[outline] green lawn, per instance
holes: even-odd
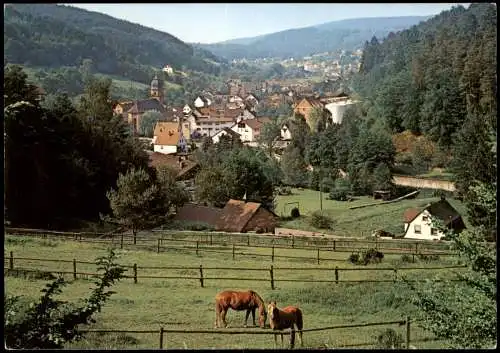
[[[275,212],[280,216],[289,216],[291,209],[295,206],[294,202],[298,202],[301,217],[293,220],[281,221],[281,227],[320,232],[349,237],[361,237],[368,236],[377,229],[383,229],[399,235],[404,232],[403,214],[406,209],[414,207],[420,207],[437,200],[437,197],[427,197],[403,200],[399,202],[384,204],[380,201],[367,196],[362,196],[351,202],[328,200],[328,194],[323,192],[323,211],[332,217],[335,222],[331,230],[320,230],[309,225],[310,213],[320,209],[320,191],[305,189],[292,189],[293,194],[288,196],[277,195],[277,206]],[[461,214],[467,226],[469,226],[464,205],[460,201],[453,199],[447,199]],[[357,209],[348,209],[353,206],[368,204],[377,202],[381,204]]]
[[[139,268],[137,285],[130,279],[124,279],[114,287],[115,293],[97,316],[97,322],[91,329],[157,330],[161,327],[184,329],[212,329],[214,320],[214,297],[217,292],[226,289],[254,289],[267,301],[276,300],[279,307],[287,305],[299,305],[304,313],[305,328],[357,323],[399,320],[415,312],[410,302],[408,289],[403,283],[338,283],[280,282],[280,279],[333,279],[333,271],[293,271],[279,268],[290,267],[312,268],[318,266],[314,260],[309,261],[279,258],[274,262],[276,285],[275,291],[270,288],[269,271],[255,271],[260,268],[268,268],[272,264],[269,256],[238,256],[233,261],[230,249],[224,253],[203,252],[197,256],[194,251],[171,248],[159,253],[129,248],[118,251],[120,263],[130,265],[137,262]],[[105,254],[105,245],[55,240],[47,240],[7,235],[4,244],[5,257],[12,250],[15,257],[69,260],[92,261],[98,256]],[[194,334],[173,334],[166,335],[166,348],[219,348],[273,348],[273,336]],[[304,333],[305,347],[337,347],[341,345],[376,341],[375,337],[386,327],[382,326]],[[86,339],[67,348],[158,348],[158,334],[127,334],[88,335]],[[5,294],[20,295],[27,299],[39,298],[41,289],[47,281],[29,279],[13,276],[4,276]],[[204,277],[230,277],[266,279],[266,281],[248,280],[205,280],[205,288],[201,288],[198,280],[140,278],[142,276],[199,276],[198,269],[170,270],[140,268],[151,266],[200,266],[206,267],[213,266],[223,268],[205,271]],[[66,287],[60,298],[74,302],[88,294],[91,282],[85,279],[78,279]],[[32,260],[15,260],[15,267],[65,271],[71,271],[72,263],[40,262]],[[341,271],[339,279],[392,279],[393,273],[389,271]],[[367,266],[371,268],[394,266],[439,266],[449,263],[450,259],[430,263],[401,264],[399,255],[387,255],[381,264]],[[448,277],[451,270],[407,270],[409,278],[431,278],[438,274]],[[245,313],[230,311],[227,317],[230,327],[241,329]],[[276,254],[304,256],[311,250],[277,249]],[[414,324],[411,333],[413,339],[430,336]],[[440,342],[414,343],[417,348],[431,348],[442,347]],[[323,256],[345,260],[348,253],[332,252]],[[78,271],[95,272],[95,265],[78,264]],[[328,266],[352,269],[356,266],[343,261]],[[404,336],[404,328],[393,324],[394,329]],[[246,268],[246,271],[225,269],[232,267]],[[268,249],[258,249],[253,251],[268,253]],[[329,267],[322,263],[319,267]]]

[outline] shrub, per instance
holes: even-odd
[[[332,226],[333,222],[331,218],[321,211],[316,211],[312,213],[311,220],[310,222],[312,226],[317,228],[320,229],[328,229]]]
[[[349,198],[350,184],[348,180],[346,179],[340,178],[335,181],[335,182],[334,186],[331,191],[329,196],[331,200],[343,201],[347,201]]]
[[[353,264],[359,264],[359,259],[360,257],[358,253],[354,253],[349,256],[348,261]]]
[[[279,195],[292,195],[292,192],[290,187],[288,186],[278,187],[277,191]]]
[[[261,227],[257,227],[255,231],[256,231],[257,234],[261,234],[264,233],[264,229]]]
[[[394,329],[390,328],[387,329],[381,332],[377,338],[377,348],[394,349],[401,349],[403,346],[403,339],[401,334],[397,333]]]
[[[419,260],[427,262],[434,261],[438,261],[440,259],[439,255],[435,254],[428,254],[430,255],[423,254],[419,254],[418,256]]]
[[[385,255],[383,253],[373,248],[370,248],[369,250],[363,251],[361,256],[363,265],[366,265],[370,263],[380,263]]]
[[[408,263],[413,262],[413,258],[409,255],[407,254],[403,254],[401,257],[401,262]]]
[[[296,218],[300,217],[300,212],[298,208],[296,207],[292,209],[291,212],[291,216],[292,218]]]

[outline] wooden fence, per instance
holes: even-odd
[[[78,332],[85,333],[125,333],[148,334],[153,334],[157,333],[159,338],[159,349],[166,349],[168,334],[178,333],[185,334],[205,334],[228,335],[283,335],[288,333],[281,331],[273,331],[269,329],[249,330],[207,330],[165,329],[161,326],[159,330],[94,330],[96,329],[81,330]],[[404,349],[411,349],[411,343],[442,340],[438,338],[427,338],[411,340],[411,323],[415,322],[408,317],[405,320],[353,324],[339,325],[324,327],[305,329],[302,330],[303,333],[324,331],[340,329],[396,325],[401,326],[405,326],[404,345]],[[365,346],[375,346],[378,342],[359,342],[357,343],[346,344],[328,348],[360,347]],[[289,344],[289,348],[294,348],[295,338],[295,330],[289,330],[288,334],[290,338]]]
[[[414,256],[423,255],[456,256],[455,252],[438,250],[434,247],[443,248],[443,245],[434,243],[426,244],[420,241],[410,242],[406,241],[396,242],[401,247],[393,247],[394,243],[382,240],[344,239],[324,239],[312,240],[308,237],[284,236],[267,236],[239,233],[235,234],[192,232],[163,232],[160,238],[148,236],[144,237],[136,237],[124,234],[106,234],[104,238],[99,238],[98,233],[69,233],[38,230],[6,228],[6,232],[19,235],[29,235],[40,236],[44,238],[52,237],[68,239],[82,242],[97,243],[110,243],[121,248],[131,245],[144,247],[150,249],[155,248],[159,253],[164,246],[163,242],[193,244],[192,248],[186,245],[183,249],[196,251],[197,255],[201,251],[222,252],[215,249],[203,248],[203,245],[221,245],[226,246],[231,242],[233,260],[236,255],[267,256],[256,253],[236,253],[236,246],[250,248],[265,248],[270,250],[272,262],[275,257],[290,258],[299,258],[320,260],[319,251],[349,252],[358,252],[370,248],[374,248],[389,254],[401,255],[405,254]],[[275,249],[282,249],[313,250],[313,257],[274,256]],[[182,239],[190,236],[198,239]],[[341,261],[330,259],[322,259],[326,261]],[[368,244],[364,247],[357,246],[358,244]],[[174,247],[170,244],[169,248]]]
[[[269,282],[271,289],[275,290],[277,282],[327,283],[372,283],[395,282],[398,280],[398,272],[413,270],[431,270],[454,269],[465,269],[466,265],[456,266],[424,267],[412,267],[402,268],[390,267],[360,268],[340,268],[336,266],[335,268],[315,267],[308,268],[300,267],[280,267],[276,268],[272,265],[268,268],[210,267],[196,266],[140,266],[135,263],[132,265],[120,265],[128,270],[132,269],[132,275],[124,275],[124,278],[129,278],[133,279],[134,283],[138,283],[139,278],[144,279],[170,279],[193,280],[199,281],[201,287],[205,287],[206,280],[227,280],[250,281],[260,281]],[[69,274],[76,280],[80,276],[97,276],[99,273],[89,272],[78,272],[77,268],[77,264],[90,264],[94,265],[95,263],[87,261],[51,259],[45,259],[21,257],[15,257],[12,250],[8,257],[4,255],[4,262],[8,262],[8,266],[7,270],[11,272],[38,272],[40,269],[15,268],[15,260],[22,261],[55,262],[68,263],[72,264],[72,271],[50,270],[43,269],[43,271],[53,273],[60,275]],[[351,271],[389,271],[393,273],[392,279],[351,280],[349,279],[340,279],[341,272],[348,272]],[[275,278],[276,271],[296,271],[297,272],[306,271],[327,271],[332,273],[332,279],[307,279],[281,278]],[[266,272],[269,274],[269,278],[257,277],[215,277],[207,276],[206,272],[211,270],[232,270],[237,271]],[[161,276],[139,275],[139,269],[146,270],[199,270],[199,276]],[[411,282],[418,282],[424,280],[405,280]],[[459,279],[447,279],[451,281],[459,281]],[[443,280],[432,280],[435,281],[445,281]]]

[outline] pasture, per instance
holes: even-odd
[[[278,195],[275,213],[280,216],[290,216],[291,209],[295,207],[294,202],[298,202],[301,216],[297,219],[285,220],[280,223],[280,227],[333,234],[338,236],[355,237],[361,237],[368,236],[376,230],[381,229],[397,234],[404,233],[403,213],[407,208],[420,207],[440,199],[437,197],[425,197],[405,200],[384,205],[381,200],[376,200],[367,196],[356,197],[356,200],[349,202],[336,201],[327,199],[329,193],[323,193],[323,211],[333,219],[334,223],[332,229],[321,230],[309,225],[310,213],[320,209],[320,191],[305,189],[292,189],[293,195]],[[450,203],[462,216],[466,225],[470,226],[467,219],[465,206],[460,201],[449,198]],[[378,202],[382,204],[359,209],[348,209],[354,206],[369,204]]]
[[[119,263],[129,265],[137,262],[139,269],[138,284],[129,278],[123,279],[112,289],[116,292],[104,306],[91,329],[157,330],[161,327],[191,330],[200,329],[211,330],[215,319],[214,304],[214,295],[224,289],[252,289],[258,292],[266,302],[276,300],[278,307],[297,304],[304,313],[304,328],[309,328],[367,322],[396,321],[412,315],[415,309],[411,304],[407,287],[402,282],[372,283],[345,283],[279,282],[280,278],[296,278],[306,280],[332,279],[334,271],[292,271],[279,268],[293,267],[312,268],[318,267],[315,260],[308,261],[289,258],[280,258],[272,264],[270,257],[250,256],[240,256],[232,260],[229,252],[196,252],[166,246],[161,253],[134,248],[118,249]],[[105,254],[106,246],[98,243],[83,243],[65,240],[52,240],[6,235],[4,247],[5,254],[13,251],[16,257],[87,261],[92,262],[98,256]],[[224,348],[273,348],[274,340],[271,335],[231,335],[174,333],[166,335],[164,347],[181,349]],[[332,347],[376,341],[376,336],[386,327],[366,327],[304,333],[304,347]],[[158,334],[105,334],[91,333],[82,341],[67,348],[158,348]],[[206,277],[226,277],[245,278],[249,280],[206,280],[203,289],[197,279],[157,279],[140,277],[168,274],[165,269],[141,269],[141,267],[157,267],[166,266],[195,267],[201,265],[205,267],[219,267],[206,273]],[[7,294],[34,299],[40,296],[40,291],[47,281],[5,275],[5,290]],[[441,259],[432,263],[402,264],[400,255],[387,254],[381,264],[360,267],[374,269],[388,266],[411,267],[416,265],[420,267],[450,265],[454,258]],[[83,278],[75,281],[66,287],[60,298],[74,302],[88,295],[91,282]],[[71,271],[72,263],[42,262],[27,260],[16,260],[15,267],[43,269],[53,271]],[[346,271],[341,278],[356,280],[393,278],[390,271]],[[425,333],[414,323],[411,330],[412,344],[419,348],[433,348],[444,347],[442,341],[416,342],[420,338],[429,337],[429,333]],[[454,270],[408,270],[407,276],[413,278],[432,278],[436,276],[449,276]],[[231,311],[226,316],[231,329],[243,329],[244,313]],[[272,290],[267,279],[269,274],[260,269],[275,265],[276,289]],[[199,276],[196,269],[167,270],[169,275],[188,276]],[[78,264],[78,272],[95,272],[95,264]],[[290,255],[302,256],[309,250],[291,249],[278,249]],[[340,260],[346,260],[349,254],[332,252],[329,256],[336,257]],[[344,268],[360,268],[345,261],[334,265]],[[404,336],[404,326],[389,326]],[[333,268],[333,264],[324,264],[320,267]],[[246,269],[242,270],[228,269],[234,267]]]

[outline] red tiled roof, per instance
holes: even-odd
[[[211,225],[215,227],[217,221],[221,215],[223,210],[219,208],[214,207],[210,207],[192,204],[186,204],[180,208],[174,218],[175,220],[179,220],[195,222],[203,222]]]
[[[403,216],[405,223],[409,223],[415,219],[423,210],[418,209],[414,208],[411,208],[404,211],[404,215]]]
[[[242,232],[244,228],[250,220],[255,214],[261,205],[260,203],[248,202],[237,200],[232,199],[228,201],[223,209],[222,213],[216,224],[216,230],[219,230],[233,232]]]
[[[154,132],[155,138],[156,136],[155,145],[159,145],[176,146],[178,143],[180,137],[179,128],[179,122],[157,122]]]

